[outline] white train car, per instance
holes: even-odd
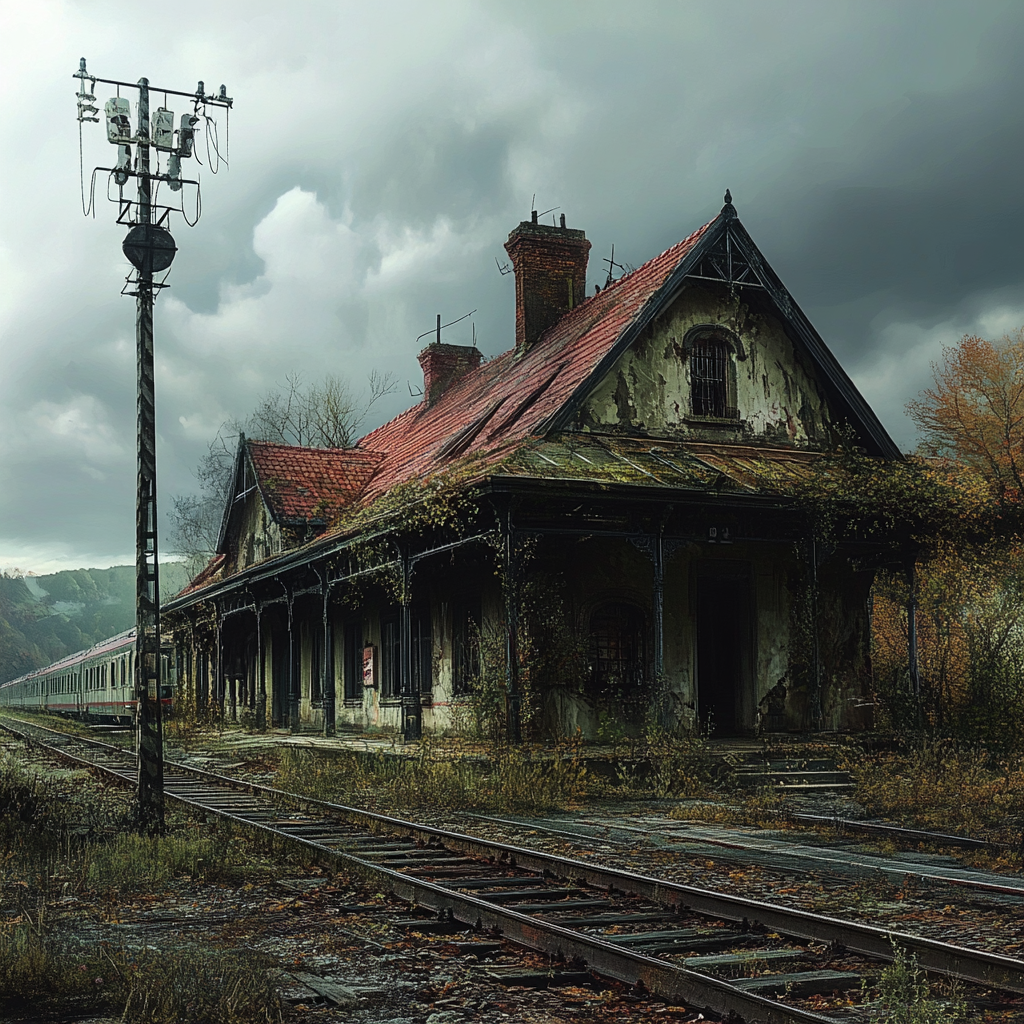
[[[135,718],[135,629],[99,642],[86,650],[66,657],[46,667],[0,685],[0,706],[17,710],[40,710],[98,723],[130,724]],[[164,645],[161,656],[161,701],[166,707],[170,704],[176,682],[175,661],[171,646]]]

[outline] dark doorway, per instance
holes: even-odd
[[[288,634],[286,629],[275,629],[272,634],[272,653],[271,657],[272,679],[272,726],[279,727],[286,723],[288,692],[290,676]]]
[[[744,563],[712,563],[699,567],[697,581],[697,700],[701,731],[715,737],[732,736],[748,731],[747,708],[752,694],[750,636],[750,572]]]

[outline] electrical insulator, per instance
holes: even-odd
[[[116,185],[122,186],[126,184],[130,175],[131,167],[131,148],[127,145],[121,145],[119,148],[117,164],[113,174]]]
[[[178,152],[181,157],[187,158],[192,156],[194,136],[195,135],[194,126],[199,122],[200,118],[194,115],[186,114],[181,115],[179,131],[178,148]]]
[[[176,153],[172,153],[168,159],[168,163],[167,172],[169,180],[169,188],[174,192],[179,191],[182,187],[182,183],[180,179],[180,156]]]
[[[170,152],[174,150],[173,137],[174,129],[173,124],[174,116],[173,111],[160,106],[154,113],[152,123],[152,136],[155,147],[159,150]]]
[[[78,107],[78,119],[81,123],[85,121],[96,122],[100,121],[97,116],[88,116],[98,114],[98,108],[94,106],[96,97],[92,94],[83,92],[77,93]]]
[[[115,97],[106,101],[105,107],[108,141],[114,144],[121,145],[134,141],[131,128],[130,109],[130,103],[127,98]]]

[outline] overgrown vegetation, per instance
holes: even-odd
[[[879,995],[877,1005],[881,1012],[880,1019],[891,1024],[955,1024],[966,1019],[966,1006],[954,988],[945,999],[937,999],[932,996],[927,980],[914,955],[893,942],[893,962],[883,969],[878,983]]]
[[[168,834],[155,839],[131,833],[131,804],[124,792],[83,786],[81,773],[53,770],[43,779],[3,752],[0,761],[0,901],[7,913],[0,919],[0,1014],[27,1005],[119,1014],[132,1024],[242,1024],[280,1019],[275,975],[262,958],[248,951],[223,950],[207,944],[137,948],[77,939],[60,910],[70,898],[109,906],[118,896],[138,892],[153,896],[177,878],[197,882],[244,882],[270,873],[248,841],[226,829],[171,816]]]
[[[982,836],[1017,847],[1024,841],[1024,766],[1019,759],[1001,759],[986,750],[971,747],[963,748],[949,742],[930,742],[919,748],[904,748],[883,752],[851,748],[844,765],[856,776],[857,798],[870,813],[897,819],[907,824],[939,831],[953,831]]]
[[[384,753],[360,754],[349,751],[323,753],[289,749],[282,751],[276,786],[320,799],[385,810],[416,808],[497,810],[505,813],[561,809],[587,796],[588,773],[578,739],[557,744],[552,754],[544,755],[527,747],[492,747],[485,753],[451,753],[426,740],[415,757],[401,757]]]

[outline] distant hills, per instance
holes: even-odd
[[[42,576],[0,575],[0,682],[4,682],[90,646],[98,641],[131,628],[135,620],[135,566],[131,565],[100,569],[69,570]],[[164,599],[178,592],[189,581],[183,564],[169,562],[160,565],[161,589]]]

